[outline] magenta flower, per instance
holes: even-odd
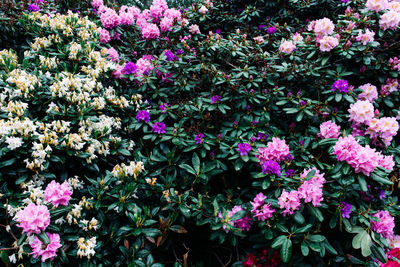
[[[198,133],[195,137],[196,144],[202,144],[205,136],[204,135],[203,133]]]
[[[126,75],[132,74],[136,72],[137,70],[137,65],[135,63],[131,62],[127,62],[125,65],[123,70],[122,73]]]
[[[219,103],[221,100],[221,96],[217,95],[213,96],[211,98],[211,104]]]
[[[41,242],[37,236],[34,237],[33,241],[30,245],[32,249],[32,254],[34,258],[36,258],[41,257],[41,261],[44,262],[48,259],[53,260],[53,259],[56,255],[56,251],[61,247],[60,238],[59,234],[54,234],[46,232],[46,233],[50,240],[50,243],[46,245]]]
[[[337,89],[340,92],[347,93],[348,91],[349,85],[347,81],[348,80],[344,80],[343,79],[335,81],[333,85],[332,86],[332,90],[334,93]]]
[[[140,110],[136,116],[137,122],[144,121],[146,123],[148,123],[150,120],[150,115],[148,111],[146,110]]]
[[[67,206],[69,201],[71,198],[72,192],[70,188],[68,183],[66,181],[62,184],[57,183],[53,180],[52,182],[48,184],[44,192],[46,202],[51,202],[56,208],[60,205]]]
[[[270,204],[265,204],[264,201],[267,197],[262,193],[258,193],[251,204],[253,208],[251,211],[254,215],[253,215],[257,220],[264,221],[272,217],[275,210],[271,208]]]
[[[43,205],[38,205],[31,203],[26,207],[20,211],[16,214],[15,219],[18,223],[18,227],[23,228],[23,233],[27,233],[29,235],[33,234],[38,234],[42,231],[45,230],[50,223],[50,215],[49,211],[47,207]]]
[[[240,156],[246,156],[249,154],[247,153],[251,151],[251,146],[249,144],[243,143],[239,143],[238,146],[237,152],[238,151],[240,152]]]
[[[166,125],[162,122],[155,122],[153,125],[152,131],[159,134],[163,134],[166,133]]]
[[[281,172],[280,165],[278,163],[272,160],[268,160],[263,164],[262,169],[265,174],[276,174],[279,178],[280,174],[280,170]]]
[[[34,4],[30,4],[28,7],[28,11],[32,12],[36,12],[40,10],[39,9],[38,5]]]
[[[351,210],[351,205],[347,203],[343,202],[340,202],[339,208],[340,208],[342,218],[350,218]]]
[[[393,230],[395,226],[394,219],[394,217],[390,215],[391,214],[387,211],[380,211],[371,216],[378,218],[379,221],[370,221],[371,227],[371,229],[382,236],[382,237],[387,238],[391,236],[393,236],[394,232]]]

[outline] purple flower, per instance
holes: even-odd
[[[287,97],[289,99],[291,99],[293,96],[294,95],[290,92],[288,92]]]
[[[240,152],[240,156],[246,156],[249,154],[247,153],[251,151],[251,146],[249,144],[243,143],[239,143],[238,145],[238,149],[236,149]]]
[[[222,141],[223,138],[221,134],[218,134],[217,136],[217,140],[218,142]]]
[[[249,142],[253,144],[257,139],[255,138],[257,137],[252,136],[249,140]]]
[[[292,169],[288,169],[287,171],[286,169],[285,175],[287,178],[292,177],[295,175],[295,171]]]
[[[162,103],[159,108],[160,108],[161,112],[164,113],[165,113],[168,106],[168,104],[166,103]]]
[[[205,136],[204,135],[203,133],[198,133],[195,137],[196,144],[202,144]]]
[[[294,158],[291,154],[287,154],[283,159],[284,161],[289,162],[293,160]]]
[[[137,65],[136,64],[132,62],[127,62],[129,63],[126,63],[123,70],[122,71],[123,74],[127,75],[135,73],[137,69]]]
[[[233,127],[236,128],[238,127],[238,122],[236,121],[233,122]]]
[[[213,96],[211,98],[211,104],[218,103],[221,101],[221,96],[217,95]]]
[[[35,2],[38,6],[39,5],[43,4],[44,0],[35,0]]]
[[[302,99],[299,103],[300,108],[301,107],[305,107],[307,104],[307,102],[303,100]]]
[[[267,27],[266,25],[262,24],[257,27],[259,28],[257,29],[262,30]]]
[[[178,57],[173,54],[172,51],[168,50],[165,50],[164,55],[166,56],[166,60],[169,61],[173,61],[178,60]]]
[[[217,30],[216,28],[216,33],[219,34],[221,34],[221,29],[219,27]]]
[[[379,196],[380,200],[382,200],[386,198],[385,191],[384,190],[380,190],[379,192]]]
[[[166,133],[166,125],[162,122],[155,122],[153,125],[152,131],[159,134],[163,134]]]
[[[137,113],[136,118],[139,123],[141,120],[145,122],[146,123],[148,123],[150,120],[150,115],[148,111],[146,110],[141,110]]]
[[[32,12],[36,12],[39,11],[39,7],[35,4],[30,4],[28,7],[28,11]]]
[[[272,160],[269,160],[265,162],[262,167],[262,171],[266,174],[276,174],[279,178],[280,174],[280,165],[276,162]]]
[[[335,81],[333,85],[332,86],[332,90],[334,93],[337,89],[340,92],[347,93],[348,91],[349,85],[347,81],[348,80],[344,80],[343,79]]]
[[[339,207],[341,212],[342,218],[350,218],[351,210],[351,205],[347,203],[343,202],[340,202],[340,203]]]
[[[269,136],[266,131],[265,133],[259,132],[257,136],[257,140],[261,140],[259,141],[264,142],[267,138]]]
[[[273,25],[271,28],[270,26],[267,30],[268,35],[269,34],[273,34],[277,32],[277,30]]]
[[[305,144],[304,140],[300,140],[299,143],[300,146],[304,146],[304,142]]]
[[[176,55],[181,55],[185,52],[181,49],[178,49],[176,52]]]
[[[259,122],[260,121],[256,121],[254,119],[251,123],[251,127],[253,128],[257,128],[256,127]]]

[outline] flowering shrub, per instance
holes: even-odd
[[[398,90],[399,6],[394,2],[375,0],[300,3],[296,1],[196,1],[191,5],[177,7],[164,0],[154,0],[146,9],[128,4],[119,6],[110,1],[92,0],[87,8],[56,14],[53,10],[63,11],[66,4],[30,2],[17,24],[26,36],[26,44],[0,50],[0,191],[3,211],[1,217],[1,259],[6,264],[21,263],[27,266],[38,264],[61,266],[76,264],[83,265],[181,266],[192,265],[274,266],[339,265],[391,266],[397,262],[400,237],[396,225],[400,211],[396,187],[400,163],[400,150],[397,143],[399,95]]]

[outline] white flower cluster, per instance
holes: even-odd
[[[129,165],[125,165],[123,162],[120,166],[119,164],[115,166],[114,167],[111,173],[114,177],[118,177],[120,178],[132,176],[136,179],[140,173],[144,171],[144,167],[143,162],[139,161],[140,162],[135,162],[131,161]]]

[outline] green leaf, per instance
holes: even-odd
[[[47,234],[45,233],[47,232],[42,232],[38,235],[37,236],[40,240],[41,241],[45,244],[49,244],[50,242],[50,240]]]
[[[319,208],[314,207],[310,206],[308,206],[309,209],[311,214],[319,221],[321,222],[325,219],[324,218],[321,211],[320,212]]]
[[[367,192],[368,190],[367,183],[363,175],[358,175],[358,178],[357,176],[359,184],[362,190],[362,191]]]
[[[382,177],[378,175],[373,172],[373,173],[370,174],[370,176],[373,180],[385,185],[391,185],[394,183],[386,178]]]
[[[291,257],[292,251],[292,241],[290,239],[286,238],[285,238],[282,245],[281,250],[281,258],[284,263],[288,263]]]
[[[374,244],[370,247],[373,257],[377,259],[382,263],[386,263],[387,261],[386,255],[382,248],[377,246]]]
[[[14,158],[1,162],[0,163],[0,168],[1,168],[12,165],[12,164],[16,162],[16,158]]]
[[[303,119],[304,113],[302,112],[300,112],[297,114],[296,121],[299,122]]]
[[[311,235],[310,237],[309,235],[309,240],[313,242],[321,242],[325,240],[326,238],[324,236],[320,235]]]
[[[300,224],[304,224],[305,220],[303,216],[300,212],[296,211],[298,212],[295,212],[294,216],[294,220],[298,223]]]
[[[193,153],[192,158],[192,162],[194,169],[196,172],[200,170],[200,160],[197,154],[195,153]]]
[[[157,229],[153,228],[144,228],[143,227],[142,232],[145,236],[152,237],[157,237],[162,235],[161,231]]]
[[[309,252],[309,248],[307,244],[303,241],[301,244],[301,249],[302,255],[306,257],[307,255],[308,257]]]
[[[282,235],[280,236],[279,236],[276,238],[274,240],[271,244],[271,248],[276,249],[282,246],[283,242],[287,239],[286,236]]]
[[[21,246],[22,244],[26,239],[27,238],[27,234],[25,232],[24,235],[23,233],[17,243],[17,246]]]

